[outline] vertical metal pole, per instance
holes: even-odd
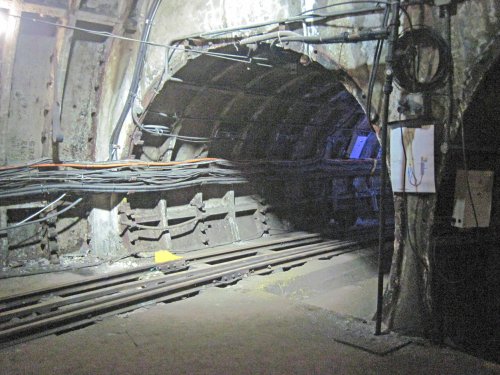
[[[382,117],[380,126],[381,128],[381,178],[380,195],[379,218],[378,270],[377,308],[376,315],[376,324],[375,335],[381,335],[383,295],[383,271],[382,264],[385,240],[385,228],[386,220],[385,200],[387,180],[387,138],[388,132],[387,128],[390,96],[392,92],[393,73],[392,66],[394,54],[395,43],[398,37],[399,23],[400,0],[395,0],[391,6],[391,16],[390,29],[387,46],[387,51],[385,69],[385,78]]]
[[[443,8],[445,15],[446,20],[445,27],[446,40],[448,44],[450,51],[449,59],[448,64],[450,70],[448,74],[448,80],[447,85],[449,100],[448,117],[447,126],[445,130],[444,138],[444,144],[449,148],[450,131],[453,123],[454,105],[453,75],[454,74],[453,67],[453,58],[451,53],[452,49],[451,22],[451,4]]]

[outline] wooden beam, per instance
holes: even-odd
[[[2,61],[0,73],[0,80],[1,84],[0,91],[0,164],[5,165],[7,161],[7,151],[6,153],[8,138],[8,122],[13,71],[17,44],[17,40],[20,24],[20,19],[16,17],[21,16],[21,0],[9,1],[7,25],[3,43],[2,56]]]

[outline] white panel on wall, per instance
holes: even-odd
[[[435,193],[434,147],[434,125],[427,125],[417,128],[412,128],[402,127],[392,128],[390,132],[390,150],[391,178],[392,188],[393,192],[424,193]]]
[[[453,226],[461,228],[482,227],[488,227],[490,223],[492,200],[492,193],[494,178],[494,171],[489,171],[469,170],[471,171],[457,170],[454,203],[452,222]]]

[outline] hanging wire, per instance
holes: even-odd
[[[63,194],[55,200],[51,202],[41,209],[35,213],[24,219],[17,224],[20,224],[24,223],[26,222],[37,216],[44,211],[58,202],[66,196],[66,193]]]
[[[408,239],[408,244],[412,253],[419,263],[423,268],[426,272],[430,273],[430,269],[429,266],[422,257],[418,254],[417,249],[411,238],[412,237],[409,223],[408,208],[408,195],[406,191],[406,182],[407,156],[407,152],[404,141],[403,127],[400,127],[401,141],[402,149],[405,162],[404,166],[405,168],[405,173],[403,173],[403,179],[402,183],[403,189],[402,215],[403,215],[402,223],[404,227],[403,231],[406,232]],[[436,275],[445,282],[449,284],[457,284],[463,282],[463,279],[457,280],[452,280],[450,279],[440,271],[436,269],[434,269]],[[432,253],[432,257],[435,258],[435,244],[434,242]],[[414,237],[417,238],[416,231],[416,225],[413,226],[414,232]]]
[[[378,0],[353,0],[349,1],[346,1],[328,5],[320,7],[312,8],[302,12],[298,15],[303,15],[312,12],[329,8],[334,7],[346,5],[362,4],[371,3],[380,4],[384,4],[390,6],[391,2],[390,1]]]
[[[84,199],[82,198],[78,198],[78,199],[63,209],[51,215],[49,215],[45,217],[31,221],[25,222],[21,222],[7,227],[1,228],[0,229],[0,233],[3,232],[33,224],[46,221],[58,216],[59,215],[69,210],[78,204]]]
[[[246,63],[251,63],[251,59],[245,56],[235,54],[221,53],[209,51],[192,47],[187,48],[183,47],[177,47],[170,45],[142,40],[118,35],[110,32],[93,30],[76,26],[69,26],[58,23],[20,15],[8,14],[9,17],[17,18],[54,26],[83,32],[88,34],[128,41],[147,45],[157,47],[165,48],[169,50],[188,52],[216,57]]]

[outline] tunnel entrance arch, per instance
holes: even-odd
[[[255,225],[255,221],[263,221],[250,209],[236,215],[236,222],[218,230],[223,238],[223,231],[244,232],[246,237],[257,237],[291,229],[320,232],[337,237],[356,235],[375,235],[378,223],[379,173],[379,142],[366,117],[364,110],[343,84],[345,77],[337,71],[328,70],[316,63],[312,63],[296,52],[280,49],[266,44],[253,51],[250,64],[203,55],[189,61],[174,74],[175,80],[168,81],[151,103],[131,138],[130,157],[148,161],[179,161],[206,157],[230,160],[249,181],[246,186],[216,188],[202,195],[208,199],[223,199],[242,202],[257,201],[271,224]],[[235,53],[232,45],[216,52]],[[184,246],[192,232],[185,234],[186,239],[178,246]],[[181,200],[170,199],[173,205],[182,204]],[[392,226],[392,209],[388,223]],[[226,242],[238,237],[227,236]],[[192,204],[192,196],[185,204]]]

